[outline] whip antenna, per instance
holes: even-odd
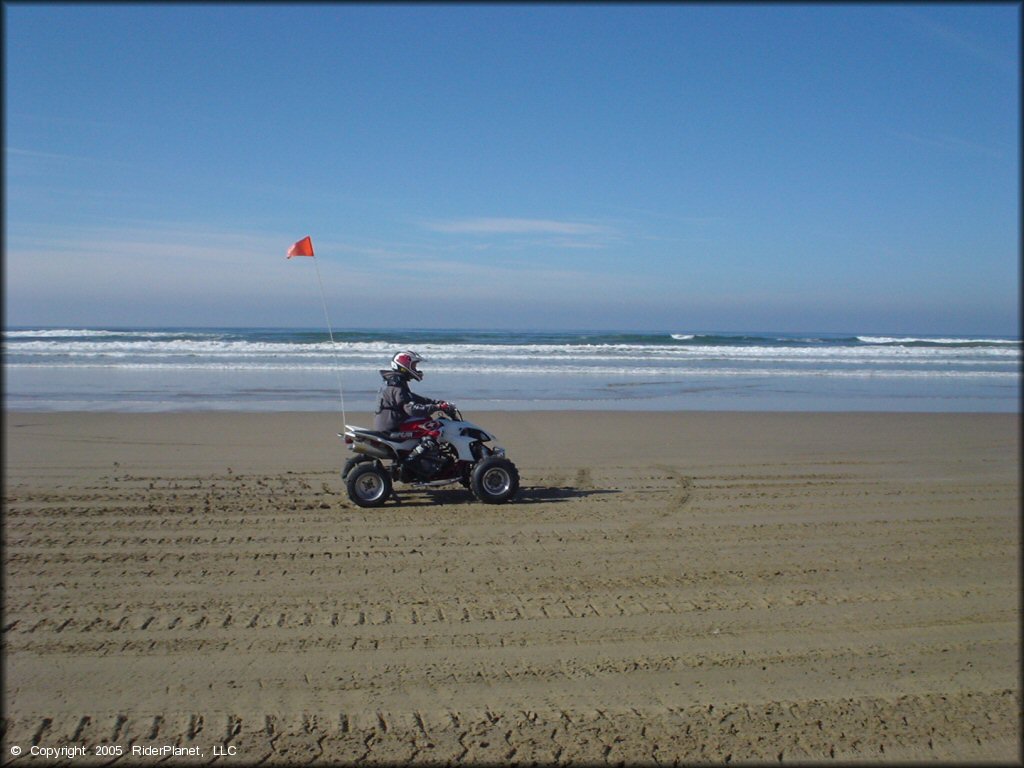
[[[293,244],[287,253],[287,259],[297,256],[307,256],[313,258],[326,322],[335,363],[335,370],[337,378],[343,421],[343,426],[347,426],[347,419],[343,389],[340,371],[340,362],[326,303],[325,293],[318,264],[315,258],[310,235]]]

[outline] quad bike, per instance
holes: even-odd
[[[345,433],[339,435],[354,454],[346,463],[342,475],[350,499],[360,507],[380,507],[394,492],[394,483],[403,483],[415,488],[432,488],[459,482],[483,502],[493,504],[503,503],[514,497],[519,487],[518,470],[500,447],[487,445],[496,437],[464,419],[457,409],[449,407],[438,419],[413,419],[405,422],[394,432],[373,431],[345,424]]]

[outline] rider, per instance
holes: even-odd
[[[441,401],[434,401],[411,392],[409,388],[410,379],[422,381],[424,374],[418,370],[418,363],[425,360],[420,355],[412,351],[403,351],[394,355],[391,361],[390,370],[380,370],[383,382],[379,392],[377,409],[375,413],[374,431],[389,432],[397,430],[404,421],[410,418],[422,417],[427,418],[436,411],[447,412],[454,409],[454,405]]]

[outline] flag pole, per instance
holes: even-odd
[[[327,308],[325,293],[319,268],[316,258],[313,259],[316,270],[323,306],[335,363],[335,368],[338,384],[340,400],[343,418],[343,427],[347,427],[347,418],[340,369],[340,360],[338,356],[337,348]]]
[[[326,322],[329,334],[334,359],[343,419],[343,425],[347,428],[347,416],[340,370],[341,366],[337,350],[337,345],[334,337],[327,307],[325,292],[318,264],[314,254],[311,238],[307,235],[306,237],[292,245],[287,254],[287,258],[290,259],[295,256],[307,256],[313,258]]]

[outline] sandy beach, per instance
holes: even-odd
[[[542,412],[465,414],[496,433],[521,471],[522,489],[515,504],[484,506],[458,487],[432,493],[407,491],[378,511],[351,505],[338,474],[346,458],[338,413],[240,413],[140,414],[7,412],[4,421],[4,764],[54,764],[42,751],[85,747],[75,765],[99,764],[304,763],[640,764],[770,762],[1020,761],[1020,416],[1003,414],[878,414]],[[349,422],[370,425],[367,414],[349,414]]]

